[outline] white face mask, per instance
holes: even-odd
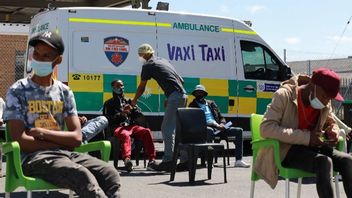
[[[140,56],[138,57],[140,62],[144,64],[146,63],[146,60],[142,57]]]
[[[312,108],[316,109],[320,109],[319,110],[324,108],[325,106],[316,96],[316,85],[314,88],[314,94],[315,96],[312,100],[311,94],[311,92],[309,96],[310,104],[312,107]]]

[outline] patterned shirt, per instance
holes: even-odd
[[[76,105],[73,93],[68,86],[59,81],[55,80],[51,86],[45,87],[37,84],[28,77],[17,81],[10,87],[7,93],[6,106],[3,117],[5,121],[10,120],[23,120],[26,129],[37,127],[53,130],[64,130],[64,118],[71,115],[77,115]]]

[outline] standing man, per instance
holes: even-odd
[[[137,122],[138,117],[141,113],[138,107],[132,107],[129,102],[124,96],[124,85],[122,80],[115,80],[111,82],[111,86],[113,91],[113,97],[104,103],[103,114],[108,117],[109,121],[112,125],[111,129],[115,130],[114,131],[114,135],[119,139],[121,146],[121,154],[127,171],[130,172],[133,170],[133,165],[131,159],[131,136],[143,142],[144,150],[148,156],[149,161],[147,166],[147,170],[156,170],[157,165],[155,160],[156,156],[156,152],[151,133],[150,129],[139,125],[142,125]]]
[[[142,44],[138,50],[139,59],[143,63],[141,75],[141,80],[134,97],[132,101],[132,105],[136,105],[138,99],[144,92],[148,81],[152,78],[156,80],[158,84],[164,92],[166,96],[167,100],[165,102],[165,112],[161,128],[164,144],[164,155],[162,161],[159,165],[159,170],[163,170],[167,171],[171,169],[172,165],[173,150],[175,141],[176,117],[176,112],[177,108],[186,106],[186,101],[187,99],[186,92],[183,86],[184,81],[183,81],[182,77],[178,75],[174,67],[165,59],[158,57],[154,56],[154,51],[152,47],[148,44]],[[182,154],[181,156],[181,162],[182,160]]]
[[[206,100],[205,98],[208,94],[208,93],[203,85],[197,85],[192,93],[195,98],[189,105],[189,107],[200,108],[204,111],[206,119],[208,134],[208,142],[212,142],[216,136],[223,137],[232,136],[236,137],[234,143],[236,148],[235,149],[235,157],[236,159],[234,167],[238,167],[248,168],[251,166],[242,160],[243,154],[243,129],[238,127],[233,127],[225,128],[226,120],[221,114],[215,102],[210,100]],[[220,131],[220,132],[215,134],[216,131]]]
[[[81,197],[120,197],[120,181],[119,174],[113,166],[87,154],[72,152],[74,148],[80,146],[82,141],[82,136],[79,118],[77,115],[76,105],[73,93],[66,85],[59,81],[53,79],[53,70],[57,65],[61,63],[64,50],[64,45],[61,37],[54,32],[47,31],[39,35],[30,39],[29,45],[34,47],[33,58],[31,64],[34,74],[15,83],[8,89],[6,108],[4,114],[4,119],[7,123],[13,140],[19,142],[21,148],[23,172],[27,176],[40,178],[58,187],[68,188],[74,191]],[[63,131],[66,123],[67,131]]]
[[[352,156],[344,152],[338,151],[332,147],[337,144],[339,135],[339,128],[336,122],[333,118],[331,104],[332,99],[343,101],[343,97],[339,93],[340,79],[334,71],[324,68],[320,68],[313,71],[312,77],[300,75],[294,76],[290,80],[283,82],[281,86],[274,94],[271,104],[269,104],[260,127],[261,137],[276,139],[280,142],[280,154],[282,167],[299,169],[316,174],[316,185],[319,197],[324,197],[329,198],[334,197],[332,182],[332,170],[338,171],[341,174],[345,191],[348,198],[352,197]],[[268,180],[271,186],[275,186],[277,182],[277,170],[274,163],[264,163],[269,159],[273,159],[273,153],[271,148],[263,148],[259,153],[256,161],[254,165],[255,171],[264,178],[273,178]]]

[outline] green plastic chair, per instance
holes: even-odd
[[[256,160],[257,154],[260,149],[266,147],[274,147],[274,157],[275,163],[279,171],[279,175],[285,179],[285,197],[288,198],[290,195],[289,191],[290,183],[290,179],[294,179],[297,178],[298,180],[297,197],[299,198],[301,194],[301,190],[302,178],[307,177],[315,177],[316,174],[303,171],[298,169],[288,168],[282,167],[279,152],[279,141],[274,139],[266,139],[260,136],[260,125],[263,119],[263,115],[255,114],[251,114],[250,121],[250,126],[252,133],[252,139],[253,161],[253,165]],[[251,180],[251,184],[250,197],[253,198],[254,196],[255,181],[261,179],[255,172],[252,165]],[[338,173],[334,172],[335,178],[336,197],[339,198],[339,190],[337,174]],[[342,151],[344,146],[344,139],[340,137],[337,149]]]
[[[10,192],[12,192],[17,188],[22,186],[26,189],[28,198],[32,197],[32,191],[37,190],[42,190],[59,189],[59,188],[41,179],[37,178],[29,177],[24,175],[22,170],[21,161],[20,147],[18,142],[12,140],[10,133],[8,129],[8,123],[5,131],[6,141],[3,145],[3,151],[6,156],[6,167],[5,190],[5,197],[8,198],[10,197]],[[109,160],[111,150],[111,146],[109,141],[99,141],[95,142],[89,143],[76,148],[74,151],[79,152],[85,152],[96,151],[100,150],[102,160],[108,162]],[[70,190],[69,196],[73,197],[72,191]]]

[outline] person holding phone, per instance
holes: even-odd
[[[262,137],[276,139],[280,142],[280,154],[282,167],[299,169],[316,174],[316,184],[319,197],[334,197],[333,193],[332,178],[332,170],[338,171],[342,175],[343,184],[347,197],[352,197],[352,156],[344,152],[336,150],[334,147],[338,142],[339,134],[340,130],[332,113],[331,100],[344,101],[343,97],[339,94],[340,84],[340,77],[332,70],[325,68],[319,68],[314,70],[312,76],[302,75],[297,75],[282,83],[280,88],[273,95],[272,101],[268,106],[261,124],[260,129]],[[264,148],[258,152],[257,160],[254,164],[254,168],[257,174],[264,178],[274,188],[277,181],[277,171],[274,162],[269,162],[273,157],[273,150],[269,148]]]

